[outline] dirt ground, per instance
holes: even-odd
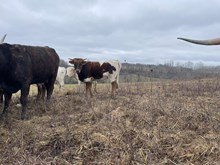
[[[220,82],[218,78],[215,79],[186,81],[173,81],[171,82],[163,81],[152,83],[132,83],[120,84],[117,95],[113,100],[110,96],[110,85],[98,84],[97,88],[99,93],[95,94],[93,98],[85,98],[84,86],[67,86],[63,92],[55,91],[50,102],[40,101],[36,101],[33,96],[29,96],[28,111],[29,119],[24,121],[20,120],[20,113],[21,107],[17,105],[19,99],[16,95],[12,101],[8,115],[0,121],[0,164],[4,165],[11,164],[44,165],[49,164],[56,165],[82,164],[87,165],[91,164],[110,165],[126,165],[131,164],[140,165],[144,164],[155,165],[165,165],[190,164],[199,165],[204,164],[215,165],[220,164]]]

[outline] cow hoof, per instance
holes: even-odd
[[[26,119],[24,115],[21,115],[21,120],[25,120]]]
[[[25,116],[26,117],[21,117],[21,120],[29,120],[29,118]]]
[[[7,112],[5,113],[1,113],[0,116],[0,120],[2,120],[6,118],[7,118]]]
[[[21,114],[21,120],[29,120],[30,118],[31,117],[26,114]]]

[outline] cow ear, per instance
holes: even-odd
[[[69,59],[69,63],[74,64],[74,59]]]

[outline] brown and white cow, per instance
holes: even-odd
[[[118,87],[119,81],[119,75],[121,68],[121,63],[117,60],[106,61],[102,62],[98,62],[86,61],[85,59],[80,58],[76,58],[72,59],[69,59],[69,63],[74,65],[80,81],[84,82],[86,85],[86,95],[87,97],[89,92],[91,97],[93,96],[92,91],[92,82],[99,79],[107,78],[110,80],[112,87],[111,96],[113,97],[115,96],[115,92]]]

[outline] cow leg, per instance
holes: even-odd
[[[118,82],[115,82],[115,92],[119,87]]]
[[[46,90],[46,88],[44,84],[42,84],[42,89],[41,98],[43,101],[45,96]]]
[[[64,90],[64,81],[61,81],[60,85],[59,83],[59,90],[60,92]]]
[[[41,84],[37,84],[37,89],[38,91],[37,96],[37,100],[40,100],[42,93],[42,85]]]
[[[37,100],[41,100],[39,99],[44,100],[46,89],[45,85],[43,84],[37,84],[38,92],[37,96]]]
[[[49,80],[49,81],[45,83],[45,84],[47,91],[47,100],[50,100],[52,94],[54,89],[54,84],[56,77]]]
[[[12,94],[13,93],[4,93],[4,97],[5,97],[3,104],[4,104],[3,109],[3,111],[1,115],[0,116],[1,118],[5,116],[6,115],[7,115],[9,105],[11,100]]]
[[[86,97],[88,97],[88,93],[90,93],[90,96],[93,97],[92,90],[92,82],[86,82]]]
[[[3,103],[3,91],[4,90],[0,89],[0,103]]]
[[[59,83],[58,86],[59,92],[61,92],[62,87]]]
[[[113,81],[115,82],[111,82],[112,88],[111,97],[114,98],[115,96],[115,92],[118,87],[118,86],[117,82]]]
[[[27,106],[28,96],[30,88],[30,85],[24,85],[21,89],[21,94],[20,101],[22,105],[21,119],[24,120],[26,117],[26,112]]]
[[[92,88],[92,81],[90,84],[90,89],[89,87],[90,92],[90,96],[93,97]]]
[[[98,93],[97,88],[97,81],[94,81],[94,92],[97,93]]]

